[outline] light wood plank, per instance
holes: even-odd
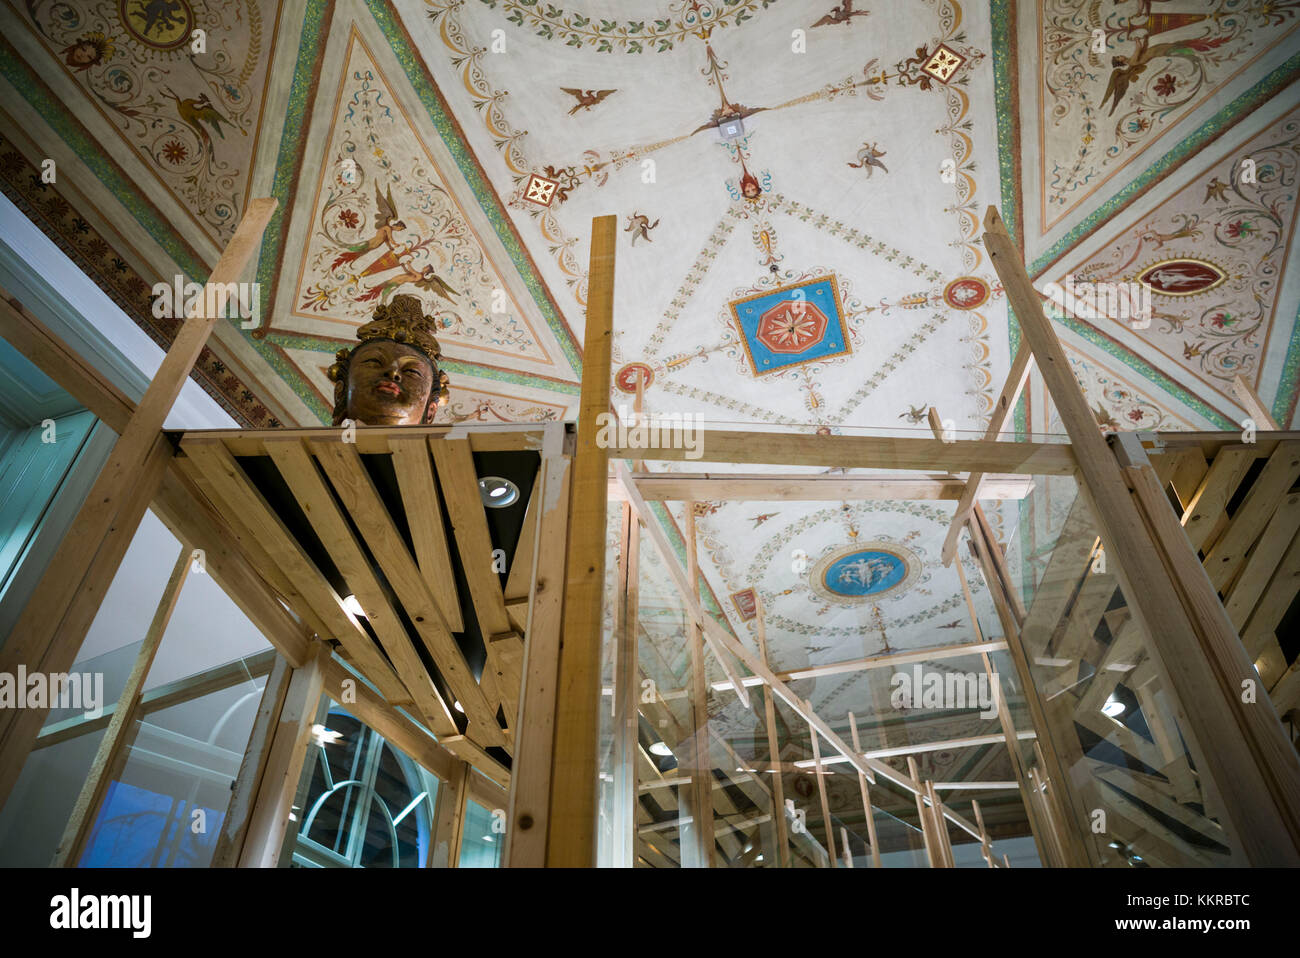
[[[1284,555],[1300,528],[1300,493],[1287,496],[1278,506],[1231,587],[1224,602],[1225,608],[1238,630],[1243,630]]]
[[[960,479],[941,477],[846,476],[840,475],[755,475],[711,473],[634,473],[632,477],[645,501],[779,501],[960,500],[968,484]],[[1032,478],[1021,476],[985,476],[979,494],[982,500],[1018,500],[1026,498],[1035,486]],[[614,500],[623,498],[622,485],[611,478],[610,495]]]
[[[326,486],[311,457],[299,440],[267,441],[267,453],[296,499],[339,572],[352,590],[404,687],[408,691],[418,713],[436,736],[459,734],[450,705],[442,698],[420,659],[413,644],[373,571],[360,545]]]
[[[698,461],[686,457],[700,453],[699,461],[750,464],[819,466],[825,467],[1001,473],[1024,475],[1072,475],[1077,466],[1070,446],[1058,443],[1004,442],[985,440],[956,440],[952,442],[909,437],[838,436],[707,429],[696,431],[696,450],[668,446],[654,446],[647,448],[610,448],[608,457],[621,460],[642,457],[648,461]]]
[[[334,440],[316,439],[309,442],[309,448],[323,467],[335,492],[349,513],[436,665],[470,721],[469,735],[484,746],[505,745],[505,737],[488,702],[453,637],[427,584],[352,444]]]
[[[541,867],[546,864],[558,674],[564,594],[570,490],[571,459],[544,456],[539,481],[539,527],[534,544],[533,575],[522,670],[524,675],[513,769],[505,857],[509,867]]]
[[[547,860],[550,867],[592,867],[596,860],[597,799],[601,653],[605,556],[605,539],[609,450],[598,443],[599,417],[608,416],[610,400],[616,230],[616,216],[593,217],[588,278],[588,292],[578,430],[571,494],[564,605],[563,642],[560,652],[559,691],[556,706]]]
[[[276,724],[271,747],[256,799],[249,817],[249,825],[239,861],[239,867],[273,868],[277,866],[289,823],[289,817],[323,690],[325,669],[330,657],[330,648],[325,642],[316,642],[306,667],[294,671]]]
[[[339,640],[359,668],[388,695],[409,696],[395,674],[388,678],[391,668],[352,614],[342,606],[342,601],[259,492],[251,486],[241,468],[223,446],[211,444],[189,444],[184,440],[181,447],[224,502],[224,515],[238,513],[257,536],[258,542],[269,558],[292,582],[295,590],[325,625],[327,632],[323,637]]]
[[[283,656],[276,654],[274,664],[265,684],[247,747],[231,791],[231,797],[209,868],[234,868],[242,851],[253,806],[269,761],[274,735],[274,728],[286,699],[293,668]]]
[[[1204,564],[1211,581],[1217,590],[1224,591],[1245,561],[1246,553],[1263,532],[1277,507],[1300,476],[1300,442],[1287,442],[1279,445],[1257,477],[1230,521],[1226,531],[1205,555]]]
[[[457,633],[465,631],[456,587],[456,580],[432,469],[427,441],[423,439],[394,438],[389,441],[393,463],[419,567],[451,631]]]

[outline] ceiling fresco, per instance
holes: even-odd
[[[572,419],[577,415],[591,217],[618,217],[613,403],[655,415],[688,414],[717,427],[930,436],[929,406],[962,431],[984,429],[1020,338],[980,239],[984,209],[999,204],[1036,280],[1141,284],[1154,305],[1149,326],[1054,310],[1068,356],[1102,430],[1230,429],[1246,415],[1230,385],[1241,374],[1284,426],[1296,424],[1300,379],[1300,273],[1293,256],[1300,140],[1300,0],[876,0],[556,0],[238,0],[5,1],[0,39],[0,188],[163,346],[178,323],[153,316],[148,290],[159,280],[206,278],[251,196],[274,196],[280,203],[247,278],[261,287],[256,322],[220,324],[194,375],[239,422],[253,427],[328,423],[332,389],[324,372],[377,304],[409,292],[437,317],[452,396],[439,421],[509,422]],[[699,503],[697,521],[706,604],[750,636],[755,597],[765,604],[773,667],[782,670],[975,639],[955,569],[939,562],[952,502]],[[1049,542],[1073,499],[1060,482],[1040,481],[1028,500],[987,504],[1017,574],[1033,578],[1036,542]],[[889,692],[870,671],[799,681],[799,693],[832,716],[886,714]],[[644,600],[646,634],[671,671],[685,669],[678,613]],[[1026,435],[1063,431],[1036,375],[1014,423]],[[964,565],[982,626],[1000,632],[976,566]],[[653,505],[683,559],[682,506]],[[45,158],[57,161],[57,182],[39,176]]]

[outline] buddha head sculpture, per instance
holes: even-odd
[[[439,405],[448,399],[448,376],[439,369],[440,347],[434,335],[435,321],[424,314],[419,298],[400,293],[374,310],[372,321],[358,328],[356,335],[361,344],[351,349],[340,349],[327,375],[334,384],[333,425],[338,426],[346,419],[365,425],[417,425],[431,423]]]

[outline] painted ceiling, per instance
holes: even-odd
[[[162,345],[174,337],[176,322],[152,316],[149,288],[160,280],[205,278],[252,196],[280,201],[248,280],[261,284],[257,322],[221,324],[195,376],[240,421],[254,427],[328,422],[331,391],[324,371],[378,302],[414,292],[437,317],[453,393],[444,421],[546,421],[576,416],[591,217],[618,216],[614,404],[631,408],[639,380],[646,414],[690,414],[717,426],[928,435],[928,406],[962,430],[982,430],[1019,339],[979,236],[985,207],[999,205],[1037,282],[1145,282],[1154,306],[1149,326],[1055,312],[1067,353],[1103,429],[1230,429],[1246,415],[1230,385],[1241,374],[1283,425],[1295,426],[1300,389],[1300,270],[1292,263],[1300,141],[1300,0],[856,0],[555,0],[317,0],[8,2],[0,35],[0,187]],[[774,667],[780,669],[974,638],[954,570],[937,563],[951,502],[700,504],[701,565],[715,604],[746,634],[734,595],[755,588],[765,599]],[[880,692],[863,673],[820,680],[806,694],[828,711],[870,710]],[[1015,420],[1023,433],[1061,431],[1036,377]],[[1057,509],[1036,488],[1030,524],[1049,536]],[[1028,513],[1012,504],[990,515],[1004,537]],[[966,569],[982,616],[997,631],[975,566]],[[43,160],[56,161],[56,182],[41,179]],[[1177,285],[1199,271],[1214,281]],[[809,568],[791,571],[796,548]]]

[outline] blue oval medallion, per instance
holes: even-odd
[[[887,552],[872,550],[862,550],[842,556],[829,565],[823,574],[823,585],[833,593],[845,596],[869,596],[889,589],[898,584],[906,574],[906,563],[899,557]]]

